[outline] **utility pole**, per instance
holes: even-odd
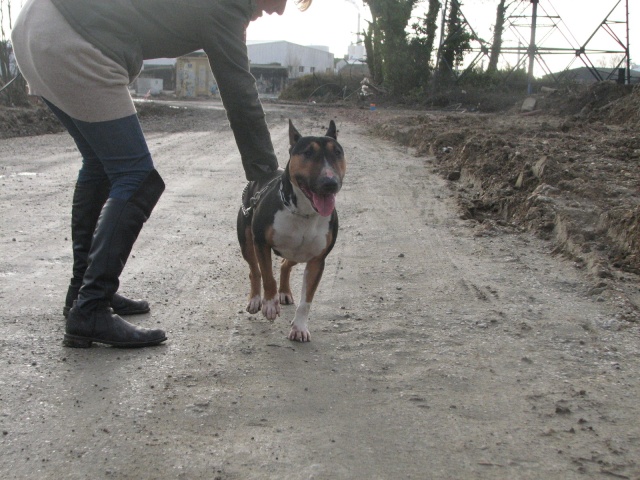
[[[531,0],[532,6],[532,16],[531,31],[530,42],[528,50],[529,61],[528,70],[528,94],[531,94],[533,89],[533,71],[536,48],[535,42],[536,40],[537,9],[539,0]]]
[[[626,0],[626,70],[627,82],[626,80],[627,85],[631,85],[631,73],[630,66],[631,68],[630,58],[630,54],[629,31],[629,2],[630,1]]]

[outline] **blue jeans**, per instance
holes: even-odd
[[[72,118],[47,100],[43,99],[73,138],[82,156],[82,166],[78,175],[78,183],[87,184],[98,184],[104,182],[107,177],[111,184],[109,197],[128,200],[154,167],[137,115],[133,115],[115,120],[99,122],[85,122]]]

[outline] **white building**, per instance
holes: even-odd
[[[367,56],[366,53],[366,49],[364,45],[360,43],[361,44],[351,44],[348,48],[348,57],[347,57],[349,61],[359,61],[364,62]]]
[[[285,41],[270,41],[266,42],[254,42],[247,45],[251,72],[255,77],[259,92],[263,94],[278,94],[289,80],[316,73],[334,72],[334,55],[324,46],[303,46]],[[201,50],[179,58],[185,62],[164,58],[144,61],[144,67],[136,84],[135,89],[138,94],[156,94],[166,89],[174,91],[180,96],[192,97],[213,95],[215,81],[209,67],[207,58],[203,51]]]
[[[301,76],[316,73],[325,73],[334,71],[334,55],[328,51],[328,47],[320,46],[303,46],[285,41],[271,41],[269,42],[248,42],[247,46],[250,63],[261,65],[278,64],[287,68],[290,79],[297,78]]]
[[[360,44],[351,44],[348,48],[348,54],[346,58],[341,60],[336,63],[336,71],[341,74],[347,74],[353,76],[359,76],[364,77],[369,76],[368,65],[366,62],[366,50],[364,45]]]

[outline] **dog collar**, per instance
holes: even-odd
[[[286,209],[292,214],[300,216],[304,218],[310,218],[312,214],[304,214],[298,211],[292,204],[290,200],[286,198],[283,188],[283,185],[281,181],[279,191],[281,200]]]

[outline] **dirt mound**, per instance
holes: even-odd
[[[37,103],[29,108],[17,108],[0,106],[0,135],[0,139],[4,139],[14,137],[40,135],[48,133],[55,133],[63,131],[63,127],[58,120],[48,108],[42,104]]]
[[[621,85],[611,81],[604,81],[586,86],[580,85],[565,88],[551,93],[542,99],[542,107],[545,111],[576,120],[582,120],[592,122],[602,122],[617,125],[640,126],[640,85]]]
[[[33,98],[33,105],[28,108],[16,108],[0,106],[0,139],[16,137],[41,135],[49,133],[58,133],[64,131],[64,127],[46,105],[37,99]],[[205,113],[201,109],[173,106],[152,101],[136,100],[135,104],[138,115],[146,128],[162,129],[164,124],[175,130],[175,119],[179,118],[178,128],[185,130],[199,130],[207,125],[201,120]]]
[[[614,124],[640,126],[640,84],[636,84],[630,94],[616,98],[602,107],[594,110],[590,118],[593,120],[598,120]]]
[[[640,86],[633,89],[604,81],[585,89],[578,95],[555,101],[559,92],[552,92],[540,105],[547,107],[530,116],[514,113],[487,114],[437,112],[419,115],[403,115],[380,112],[370,122],[374,133],[414,148],[417,155],[425,155],[435,171],[449,179],[459,199],[463,217],[478,221],[478,235],[490,235],[506,229],[527,229],[554,243],[554,252],[572,257],[578,267],[588,269],[599,280],[600,288],[624,289],[637,309],[640,304],[640,291],[637,287],[640,273],[640,137],[637,130],[640,120]]]

